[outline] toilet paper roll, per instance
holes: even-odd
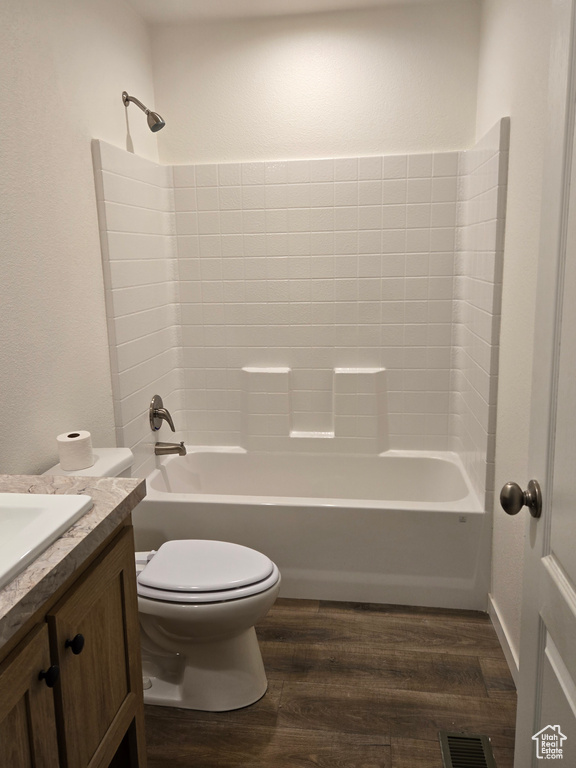
[[[71,471],[83,469],[93,466],[95,459],[93,453],[90,432],[78,430],[65,433],[57,436],[57,443],[61,468],[66,471]]]

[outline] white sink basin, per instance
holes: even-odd
[[[0,493],[0,589],[4,586],[28,565],[87,511],[94,505],[90,495],[51,495],[16,493]]]

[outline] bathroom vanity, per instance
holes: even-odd
[[[145,482],[139,479],[0,475],[0,492],[90,494],[95,505],[0,592],[0,766],[14,768],[145,768],[142,683],[131,511],[145,495]]]

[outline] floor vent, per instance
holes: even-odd
[[[440,730],[439,735],[443,761],[443,768],[497,768],[492,751],[489,738],[484,735],[473,734],[451,733]]]

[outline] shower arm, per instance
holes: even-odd
[[[134,96],[130,96],[126,91],[122,91],[122,97],[123,103],[127,109],[131,101],[134,103],[146,114],[149,128],[152,132],[156,132],[165,126],[165,122],[159,114],[148,108]]]
[[[150,111],[145,105],[135,97],[129,95],[125,90],[122,94],[123,103],[127,108],[130,102],[134,103],[144,112],[148,115]]]

